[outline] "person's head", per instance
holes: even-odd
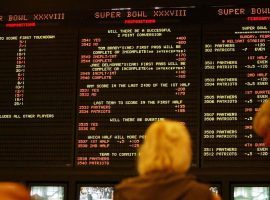
[[[270,145],[270,99],[269,99],[263,103],[260,107],[253,120],[253,129],[257,135],[264,138],[264,141],[266,145]]]
[[[138,172],[142,175],[150,173],[156,171],[171,171],[180,173],[184,173],[190,168],[192,157],[191,139],[188,130],[184,124],[180,122],[169,120],[164,120],[152,123],[148,128],[145,133],[145,139],[142,145],[139,150],[138,165]]]
[[[18,183],[10,182],[0,182],[0,200],[29,200],[31,199],[30,194],[27,188],[23,185]]]

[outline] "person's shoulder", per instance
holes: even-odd
[[[188,199],[193,199],[210,200],[215,200],[211,198],[213,198],[213,194],[212,193],[209,189],[209,185],[202,183],[199,182],[195,180],[193,180],[189,182],[189,191],[187,195],[188,197]]]
[[[123,179],[120,183],[115,186],[115,189],[119,189],[127,186],[131,184],[136,184],[134,183],[140,182],[141,178],[142,177],[131,177]]]
[[[210,192],[209,187],[210,186],[204,183],[201,183],[195,180],[194,180],[192,181],[191,182],[191,188],[194,188],[192,189],[202,191],[209,192]]]
[[[192,180],[191,187],[191,192],[201,199],[214,200],[222,200],[220,196],[218,194],[214,194],[214,193],[210,191],[209,187],[211,187],[207,184],[198,182],[199,181],[194,180],[193,182]]]

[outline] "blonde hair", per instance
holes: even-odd
[[[260,107],[258,112],[256,114],[253,120],[253,129],[258,135],[262,136],[267,132],[265,131],[270,131],[270,99],[269,99],[263,103]]]
[[[143,175],[155,171],[172,171],[182,173],[184,173],[190,168],[192,157],[191,141],[189,133],[184,123],[179,122],[170,120],[163,120],[151,124],[146,131],[145,136],[144,142],[139,150],[138,165],[137,167],[139,174]]]

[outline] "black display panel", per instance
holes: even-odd
[[[270,97],[269,82],[269,59],[270,29],[269,24],[270,16],[269,7],[217,7],[209,8],[207,21],[203,26],[203,51],[202,68],[203,72],[202,83],[202,144],[201,148],[202,156],[202,167],[229,166],[269,166],[269,149],[265,147],[261,139],[258,139],[252,130],[252,119],[260,104],[266,99]]]
[[[196,13],[194,8],[161,9],[157,8],[146,10],[108,10],[93,12],[86,18],[84,26],[80,31],[79,61],[77,107],[77,129],[76,158],[75,162],[77,166],[104,167],[133,170],[137,150],[144,137],[144,131],[151,122],[167,118],[185,121],[190,129],[192,135],[194,147],[194,167],[198,164],[197,144],[199,132],[200,58],[200,25],[193,21]]]
[[[76,166],[93,167],[97,169],[133,169],[136,152],[144,137],[145,128],[153,121],[169,118],[186,122],[192,134],[194,155],[193,166],[199,166],[199,150],[201,146],[201,167],[232,166],[269,166],[269,150],[252,131],[252,118],[260,104],[269,97],[269,50],[270,32],[268,24],[270,19],[270,8],[265,6],[228,7],[196,7],[139,9],[117,9],[92,11],[81,13],[75,12],[72,16],[62,12],[25,14],[0,14],[0,163],[2,167],[44,166]],[[201,145],[198,135],[201,130]]]
[[[76,32],[64,24],[66,23],[66,13],[37,13],[28,15],[18,14],[0,15],[0,101],[0,163],[1,167],[6,166],[73,166],[73,159],[74,124],[76,77],[76,49]]]

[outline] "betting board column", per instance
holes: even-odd
[[[74,31],[65,26],[66,20],[65,13],[38,13],[29,15],[19,14],[5,15],[1,17],[0,44],[0,127],[0,162],[1,166],[15,167],[26,166],[72,166],[73,162],[74,120],[75,111],[76,69],[76,35]]]
[[[197,144],[199,128],[199,107],[200,35],[200,26],[191,21],[194,9],[179,9],[129,10],[101,11],[92,13],[94,26],[85,27],[80,34],[80,50],[78,101],[77,140],[76,162],[78,166],[106,167],[133,170],[137,150],[144,138],[144,131],[151,122],[166,118],[178,120],[185,122],[191,131],[194,144],[194,167],[197,163]]]
[[[16,63],[17,83],[15,87],[15,93],[14,106],[21,106],[23,105],[24,89],[24,83],[25,69],[26,51],[26,40],[19,40],[19,48],[17,53],[16,62]]]
[[[269,149],[265,147],[261,139],[258,139],[252,130],[252,119],[259,106],[265,99],[269,98],[270,93],[269,86],[269,60],[270,28],[269,24],[270,18],[270,8],[256,7],[231,7],[221,8],[215,7],[208,12],[212,20],[204,26],[203,33],[203,49],[203,99],[202,140],[203,166],[264,166],[270,163],[265,160],[269,160]]]

